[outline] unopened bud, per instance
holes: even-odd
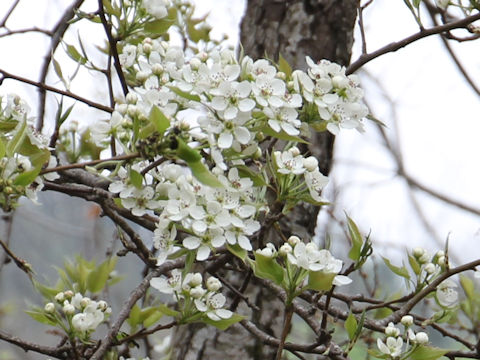
[[[405,327],[411,326],[413,323],[413,316],[409,315],[406,315],[402,317],[401,322]]]
[[[416,342],[420,344],[424,344],[428,343],[429,339],[427,334],[424,332],[418,332],[415,337]]]
[[[52,303],[50,302],[45,305],[44,309],[46,313],[53,313],[55,311],[55,307],[54,303]]]
[[[289,237],[287,241],[288,241],[289,244],[293,247],[295,247],[295,245],[301,242],[300,238],[297,236],[293,235]]]

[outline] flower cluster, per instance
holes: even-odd
[[[287,192],[289,197],[303,198],[302,193],[304,189],[305,185],[311,198],[318,203],[323,203],[327,201],[321,196],[321,192],[328,182],[328,178],[321,173],[318,167],[318,161],[315,157],[311,156],[305,158],[300,152],[298,148],[294,146],[283,152],[275,151],[273,155],[275,163],[276,171],[280,178],[287,176],[288,178],[283,182],[279,180],[280,184],[285,192]],[[304,180],[298,178],[299,175],[303,175]]]
[[[361,120],[368,115],[368,109],[362,102],[363,92],[359,85],[358,77],[355,75],[346,76],[344,67],[326,60],[322,60],[316,64],[309,56],[306,60],[309,67],[307,73],[297,70],[293,74],[295,90],[300,91],[307,102],[316,106],[318,114],[323,121],[327,122],[326,129],[334,134],[338,134],[340,128],[355,128],[362,131],[363,127]]]
[[[111,309],[107,303],[103,300],[95,301],[79,293],[75,293],[71,291],[58,292],[55,297],[56,303],[50,302],[45,305],[44,310],[48,318],[56,323],[68,332],[68,326],[64,324],[62,317],[68,318],[68,322],[81,338],[86,338],[111,314]]]
[[[18,197],[25,196],[37,204],[37,194],[43,187],[43,179],[54,180],[60,176],[56,172],[48,173],[42,176],[38,176],[43,165],[54,167],[57,163],[56,157],[50,156],[50,150],[47,145],[48,140],[34,129],[32,119],[27,117],[30,109],[22,99],[16,95],[10,94],[4,99],[0,98],[0,121],[2,132],[0,136],[0,184],[0,206],[5,211],[9,211],[15,208]]]
[[[203,285],[203,276],[199,273],[189,273],[183,278],[180,270],[174,269],[168,279],[161,277],[151,279],[150,284],[152,287],[165,294],[173,294],[178,302],[181,308],[183,304],[182,315],[182,321],[188,322],[189,320],[198,319],[198,315],[205,316],[214,321],[218,321],[231,318],[233,314],[231,311],[224,308],[226,300],[225,296],[219,292],[222,286],[221,282],[216,278],[212,276],[205,280],[205,288]]]
[[[405,330],[402,335],[401,332],[391,321],[384,330],[386,337],[385,341],[379,338],[377,340],[377,346],[382,355],[382,358],[394,359],[398,359],[400,355],[405,353],[412,354],[419,345],[424,345],[428,343],[429,339],[426,333],[421,331],[416,333],[411,328],[414,322],[413,316],[409,315],[402,316],[401,323]],[[405,356],[406,359],[409,356]]]
[[[305,244],[296,236],[292,236],[277,251],[272,243],[268,243],[265,248],[256,250],[255,253],[255,261],[252,261],[252,265],[257,276],[269,279],[274,281],[285,288],[292,298],[296,296],[299,289],[307,288],[319,291],[323,291],[330,290],[333,285],[340,286],[350,284],[352,281],[349,277],[339,274],[342,268],[343,262],[333,257],[329,251],[325,249],[319,249],[317,245],[313,242]]]

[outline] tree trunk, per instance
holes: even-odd
[[[345,65],[349,63],[353,38],[353,29],[359,0],[249,0],[246,12],[241,25],[241,42],[246,53],[253,58],[267,57],[276,60],[280,53],[295,69],[306,69],[305,55],[315,60],[326,59]],[[192,325],[179,328],[174,335],[173,359],[219,360],[254,359],[262,360],[275,358],[276,349],[263,344],[239,325],[233,326],[227,331],[217,331],[213,328],[200,325]],[[257,285],[253,279],[244,293],[260,310],[254,312],[241,301],[236,311],[247,316],[264,331],[279,339],[282,330],[284,305],[273,294]],[[281,224],[288,234],[295,234],[306,240],[312,237],[314,233],[319,207],[303,205],[297,207],[288,217],[288,221]],[[333,137],[328,132],[313,135],[312,144],[308,150],[317,157],[322,172],[327,175],[332,164]],[[243,279],[228,279],[238,290],[242,284]]]

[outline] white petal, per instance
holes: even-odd
[[[210,254],[210,249],[208,246],[204,245],[203,245],[198,249],[196,258],[198,261],[202,261],[207,259]]]
[[[225,110],[224,115],[225,120],[230,120],[234,119],[237,115],[238,114],[238,110],[236,107],[230,106]]]
[[[218,146],[223,149],[230,148],[232,144],[233,140],[233,136],[232,134],[227,132],[222,132],[224,133],[221,133],[218,139]]]
[[[238,104],[240,111],[245,112],[251,111],[254,107],[255,107],[256,103],[254,100],[250,99],[242,99]]]
[[[250,140],[251,135],[249,131],[244,127],[239,127],[234,130],[235,137],[237,141],[244,145],[248,143]]]
[[[240,246],[241,247],[246,250],[249,251],[253,250],[252,249],[252,246],[249,240],[246,236],[242,235],[239,235],[238,238],[238,242]]]
[[[217,309],[215,312],[220,318],[225,319],[229,319],[233,314],[230,310],[224,309]]]
[[[341,275],[336,275],[332,283],[335,285],[339,286],[346,285],[350,284],[352,281],[349,277]]]
[[[182,243],[184,247],[191,250],[195,249],[199,247],[201,242],[199,238],[191,236],[189,236],[184,239]]]
[[[214,97],[212,100],[211,104],[214,110],[222,111],[225,110],[227,106],[227,102],[224,97]]]

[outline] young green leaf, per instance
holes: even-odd
[[[448,349],[444,349],[433,347],[422,345],[420,345],[412,352],[409,358],[409,359],[414,360],[433,360],[437,359],[441,357],[449,351]]]
[[[382,258],[384,262],[391,271],[400,276],[405,278],[406,279],[410,279],[410,275],[406,267],[404,266],[400,267],[394,266],[396,265],[391,264],[390,260],[384,257],[382,257]]]
[[[278,70],[286,74],[287,78],[289,78],[290,77],[292,73],[292,69],[290,65],[280,53],[279,57],[278,66]]]
[[[187,162],[188,165],[196,179],[202,183],[209,186],[218,188],[224,186],[208,169],[200,160],[195,162]]]
[[[257,252],[254,253],[255,261],[249,261],[254,271],[254,273],[257,277],[271,280],[278,285],[282,284],[284,277],[284,268],[278,264],[275,259],[261,254]]]
[[[335,273],[328,273],[321,271],[309,271],[308,284],[308,288],[318,291],[328,291],[332,288],[332,284],[334,279],[336,275]]]
[[[244,261],[248,253],[247,252],[247,251],[242,248],[237,244],[232,245],[228,244],[227,243],[227,248],[231,253],[239,258],[243,261]]]
[[[141,189],[142,188],[143,180],[143,176],[138,172],[131,168],[130,167],[129,174],[129,179],[132,185],[133,184],[137,189]]]
[[[348,229],[352,243],[352,247],[349,253],[349,258],[355,261],[359,260],[361,255],[361,250],[363,242],[362,236],[355,222],[347,215]]]
[[[105,286],[111,273],[115,267],[117,261],[117,257],[113,257],[106,260],[102,263],[96,268],[88,274],[87,281],[87,288],[90,292],[95,293],[99,292],[104,289]]]
[[[6,153],[7,157],[12,157],[14,153],[16,153],[26,136],[27,126],[26,118],[22,120],[22,121],[18,123],[14,136],[8,142],[6,148]]]
[[[344,326],[348,334],[349,338],[349,340],[353,340],[354,339],[357,328],[357,321],[355,317],[351,311],[350,313],[346,320],[344,324]]]
[[[230,318],[226,319],[222,319],[217,321],[215,321],[205,316],[202,318],[202,322],[213,326],[221,330],[225,330],[232,325],[243,320],[245,318],[242,316],[237,314],[233,314]]]
[[[170,121],[157,106],[154,105],[151,110],[149,116],[149,120],[155,127],[156,131],[162,135],[164,134],[166,130],[170,127]]]

